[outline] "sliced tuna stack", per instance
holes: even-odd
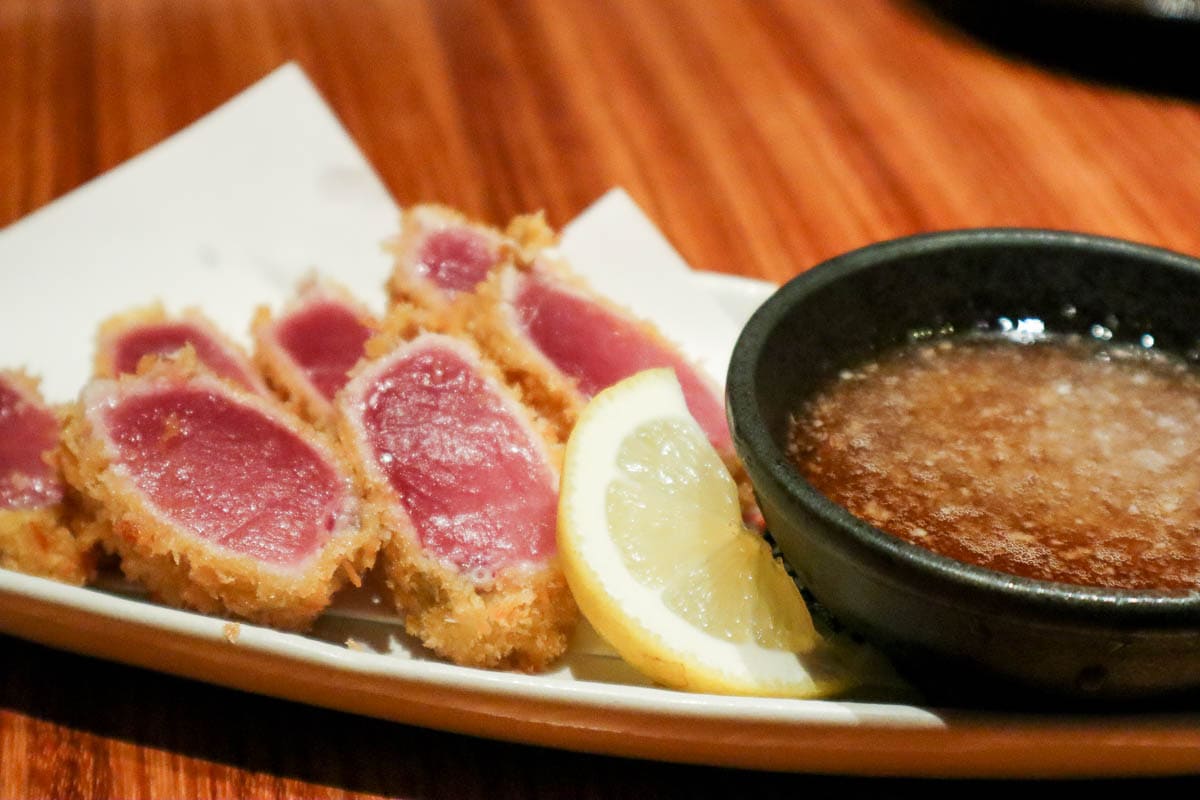
[[[437,653],[460,664],[539,670],[563,652],[578,613],[557,562],[555,535],[559,453],[547,430],[519,403],[494,369],[469,342],[436,333],[416,333],[389,319],[392,334],[370,344],[372,360],[361,365],[338,399],[340,435],[362,472],[368,497],[393,535],[384,550],[384,568],[409,631]]]
[[[236,344],[223,334],[198,311],[190,310],[177,317],[170,316],[158,305],[119,314],[105,321],[100,327],[95,362],[95,375],[105,377],[136,373],[144,357],[170,355],[190,345],[202,364],[214,373],[251,391],[266,395],[268,391],[249,359]]]
[[[252,327],[256,344],[255,361],[273,389],[304,418],[321,426],[332,417],[334,397],[346,382],[350,371],[363,355],[365,345],[377,325],[373,315],[344,290],[326,282],[309,280],[301,286],[297,296],[279,315],[273,317],[267,309],[260,310]]]
[[[394,302],[404,302],[431,309],[443,309],[458,296],[472,291],[485,280],[492,269],[508,257],[515,245],[498,230],[469,221],[456,211],[435,205],[419,205],[405,210],[401,233],[392,246],[396,264],[387,288]]]
[[[283,628],[303,629],[327,606],[335,590],[347,581],[354,583],[372,565],[383,536],[370,511],[364,508],[351,473],[328,444],[272,402],[242,390],[199,367],[187,350],[183,356],[159,361],[135,376],[94,380],[84,389],[64,431],[63,473],[82,497],[89,533],[120,558],[122,571],[164,601],[210,613],[228,614]]]
[[[436,314],[445,312],[448,326],[465,329],[523,390],[524,398],[556,425],[564,441],[583,406],[594,394],[626,377],[649,368],[673,367],[681,383],[690,410],[721,454],[732,456],[733,450],[719,387],[652,326],[593,292],[565,264],[549,255],[556,236],[538,214],[514,218],[505,233],[468,221],[456,212],[436,206],[417,206],[405,212],[402,232],[394,247],[398,259],[389,286],[393,302],[410,304]]]
[[[92,573],[93,561],[88,548],[81,546],[64,524],[64,488],[58,469],[59,425],[55,414],[41,399],[36,382],[21,372],[0,371],[0,567],[78,584],[85,583]]]

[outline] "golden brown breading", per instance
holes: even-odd
[[[346,394],[338,398],[338,431],[343,442],[360,453],[353,463],[364,486],[367,499],[393,536],[383,549],[383,567],[398,608],[405,616],[406,629],[438,654],[461,665],[539,671],[563,653],[579,614],[556,558],[539,565],[499,570],[492,585],[481,585],[459,570],[426,554],[390,483],[375,465],[370,447],[347,406]],[[388,317],[380,334],[367,343],[368,358],[385,357],[403,343],[425,331],[452,334],[459,333],[442,315],[400,304]],[[561,464],[562,451],[547,423],[531,415],[528,421],[542,437],[556,475]],[[503,391],[509,391],[495,367],[481,357],[484,372]],[[371,365],[363,361],[355,372],[355,377]],[[474,351],[469,340],[461,340]]]
[[[342,286],[313,275],[301,282],[292,301],[275,318],[267,306],[261,306],[257,309],[251,328],[255,344],[254,361],[269,385],[286,406],[300,417],[320,428],[327,428],[331,423],[334,411],[333,404],[320,393],[274,336],[275,323],[309,302],[315,297],[327,297],[351,309],[366,328],[377,329],[380,323],[371,312]]]
[[[121,568],[127,577],[146,586],[158,600],[212,614],[231,614],[274,627],[304,630],[329,603],[335,591],[346,583],[360,584],[360,576],[372,566],[385,536],[371,507],[363,505],[340,453],[270,401],[232,386],[203,370],[188,347],[177,356],[144,362],[136,376],[94,380],[81,394],[80,401],[69,411],[63,438],[63,473],[82,499],[86,521],[83,531],[121,559]],[[183,532],[157,512],[122,469],[112,463],[111,449],[89,415],[88,402],[109,392],[126,393],[144,387],[166,386],[178,382],[203,385],[265,415],[307,443],[345,475],[352,507],[345,524],[302,570],[275,568],[249,556],[224,549]]]
[[[532,571],[513,567],[499,572],[493,584],[484,591],[462,577],[461,573],[423,555],[412,534],[403,528],[404,523],[393,519],[397,532],[383,550],[383,566],[399,610],[405,615],[405,629],[438,655],[464,666],[513,669],[529,672],[543,671],[565,651],[579,613],[557,560]]]
[[[560,236],[546,221],[544,211],[515,216],[505,228],[504,234],[515,246],[511,260],[523,264],[530,264],[544,250],[557,245]]]
[[[0,509],[0,567],[81,586],[95,577],[96,557],[90,542],[80,541],[69,528],[70,517],[67,500],[47,507],[30,509]],[[27,397],[30,402],[49,410],[41,396],[38,380],[19,370],[0,370],[0,379]],[[57,449],[44,456],[57,472],[59,455]]]
[[[63,523],[63,511],[60,505],[48,509],[26,510],[0,510],[0,567],[76,585],[85,585],[95,576],[96,558],[92,549],[83,545]]]

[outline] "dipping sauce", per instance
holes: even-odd
[[[995,335],[917,341],[841,375],[795,414],[789,437],[789,455],[803,475],[820,491],[862,519],[891,534],[951,558],[1015,575],[1096,587],[1171,590],[1200,588],[1200,371],[1181,359],[1141,347],[1065,337],[1023,343]]]

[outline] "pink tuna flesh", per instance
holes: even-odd
[[[298,436],[262,412],[202,386],[179,386],[161,390],[129,395],[105,410],[104,422],[119,465],[137,487],[173,523],[204,540],[238,553],[278,565],[294,565],[314,553],[329,539],[345,500],[343,481],[328,460]]]
[[[488,272],[495,264],[499,257],[498,247],[485,235],[465,227],[456,227],[435,231],[427,236],[421,245],[415,265],[416,272],[444,290],[453,293],[471,291],[487,277]]]
[[[309,380],[324,397],[331,400],[346,382],[347,374],[363,354],[364,346],[371,332],[351,309],[332,300],[320,300],[309,304],[290,314],[277,325],[276,334],[278,341]]]
[[[247,369],[223,345],[200,327],[188,322],[167,322],[137,326],[123,333],[114,345],[114,365],[118,374],[135,373],[139,362],[145,355],[168,355],[178,351],[187,344],[191,344],[201,362],[215,373],[253,391],[258,391],[256,384],[249,376]]]
[[[519,276],[512,302],[519,324],[528,338],[545,357],[565,374],[576,380],[579,389],[587,398],[621,380],[643,370],[666,366],[673,367],[682,387],[689,410],[715,447],[722,452],[732,452],[732,444],[721,399],[704,376],[680,354],[632,320],[619,315],[591,299],[556,283],[552,278],[538,273],[526,273]]]
[[[512,563],[540,561],[555,551],[557,485],[537,435],[520,421],[516,411],[478,370],[478,365],[453,346],[427,338],[413,342],[374,376],[361,401],[363,427],[378,466],[397,494],[414,527],[421,545],[430,555],[475,576],[487,576]]]
[[[46,454],[57,446],[59,430],[56,418],[48,409],[4,379],[0,377],[0,509],[15,510],[37,509],[53,505],[61,501],[64,490],[56,472],[45,460]]]

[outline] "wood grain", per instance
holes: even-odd
[[[0,225],[8,224],[167,137],[289,59],[303,65],[401,202],[440,201],[495,222],[538,207],[561,225],[609,186],[624,185],[696,267],[781,281],[825,258],[876,240],[926,230],[985,225],[1028,225],[1106,233],[1200,254],[1200,107],[1190,102],[1091,85],[998,56],[908,3],[879,0],[480,0],[187,0],[0,0]],[[427,797],[792,794],[793,781],[773,776],[625,762],[470,740],[266,700],[84,659],[0,639],[0,796],[348,797],[369,793]]]

